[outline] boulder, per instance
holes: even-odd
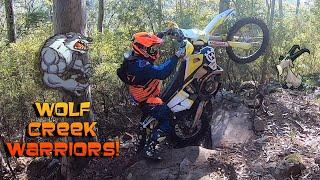
[[[170,179],[181,179],[185,180],[192,179],[211,179],[210,176],[213,170],[208,160],[213,155],[217,153],[215,150],[211,150],[196,146],[190,146],[185,148],[177,149],[170,149],[163,153],[166,155],[163,160],[159,161],[142,160],[137,162],[129,168],[127,170],[124,175],[124,179],[133,180],[145,180],[153,179],[151,180]]]
[[[250,109],[240,103],[233,103],[229,106],[229,102],[223,101],[221,106],[217,107],[214,111],[212,116],[211,127],[211,134],[212,144],[213,148],[218,147],[230,147],[235,144],[244,143],[248,141],[254,134],[252,129],[253,125],[252,121],[250,118]]]
[[[254,120],[253,125],[255,131],[257,132],[261,132],[265,131],[265,130],[267,126],[267,122],[261,118],[260,117],[256,117]]]

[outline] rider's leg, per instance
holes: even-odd
[[[158,120],[159,124],[157,126],[153,131],[151,137],[146,144],[145,149],[145,156],[157,159],[161,159],[161,158],[156,150],[156,146],[161,142],[169,135],[171,131],[170,120],[170,116],[171,112],[169,108],[168,108],[166,104],[162,104],[164,105],[149,106],[148,109],[148,114]]]

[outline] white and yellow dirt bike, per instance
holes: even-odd
[[[226,48],[229,58],[238,63],[247,63],[255,60],[263,54],[268,44],[269,32],[267,27],[263,21],[255,18],[245,18],[235,22],[226,36],[217,32],[220,26],[235,12],[232,8],[218,15],[206,26],[204,30],[190,29],[179,29],[175,23],[173,28],[179,33],[172,33],[168,35],[174,34],[180,36],[175,38],[181,40],[181,44],[186,45],[186,55],[180,65],[176,73],[165,88],[161,96],[163,100],[171,110],[172,114],[167,116],[172,116],[173,121],[171,122],[173,133],[171,138],[176,145],[180,146],[189,145],[195,143],[202,136],[209,125],[209,121],[207,109],[211,106],[211,100],[217,93],[221,84],[220,79],[223,73],[223,69],[217,64],[215,53],[215,47],[222,47]],[[158,124],[157,120],[151,117],[145,117],[141,122],[139,141],[139,150],[143,147],[145,141],[151,133],[153,128]]]

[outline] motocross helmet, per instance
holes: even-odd
[[[160,51],[159,49],[162,44],[163,44],[163,40],[155,35],[145,32],[139,32],[135,34],[134,33],[133,38],[132,47],[135,54],[142,56],[153,62],[160,57]]]

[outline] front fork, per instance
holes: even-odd
[[[200,118],[203,112],[204,107],[205,107],[208,102],[208,100],[202,100],[199,104],[199,105],[196,112],[193,123],[191,129],[193,129],[197,126],[198,126]]]

